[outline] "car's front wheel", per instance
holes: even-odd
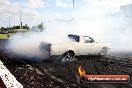
[[[66,52],[59,57],[59,61],[62,62],[75,61],[75,55],[74,51],[70,50]]]

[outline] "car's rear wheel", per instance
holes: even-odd
[[[75,55],[74,51],[70,50],[66,52],[59,57],[59,61],[62,62],[75,61]]]

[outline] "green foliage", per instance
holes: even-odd
[[[9,33],[9,28],[7,27],[8,28],[1,27],[0,32],[1,34],[5,34]]]
[[[12,30],[13,29],[20,29],[20,25],[16,26],[13,26]]]
[[[42,21],[41,24],[40,24],[36,27],[38,28],[40,32],[44,30],[44,26]]]
[[[28,24],[24,25],[26,26],[22,26],[23,29],[28,29],[30,27],[26,25]]]
[[[20,30],[20,25],[11,27],[10,28],[8,27],[4,28],[6,27],[1,27],[0,30],[0,34],[1,34],[14,33],[22,31],[23,33],[25,28],[25,32],[28,28],[29,30],[29,26],[27,26],[27,24],[23,26],[22,27],[23,30]]]
[[[8,27],[4,28],[6,27],[1,27],[0,30],[0,34],[4,34],[13,33],[20,32],[24,32],[28,30],[32,30],[37,32],[41,32],[45,29],[42,21],[41,23],[36,26],[32,27],[32,29],[29,29],[29,26],[27,24],[21,27],[20,26],[20,25],[15,26],[8,28],[10,27]]]

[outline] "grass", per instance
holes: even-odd
[[[5,39],[9,38],[10,34],[0,34],[0,39]]]

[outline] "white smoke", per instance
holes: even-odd
[[[55,31],[53,32],[45,30],[46,31],[41,32],[37,32],[31,31],[24,33],[18,33],[13,36],[8,43],[8,49],[12,52],[18,55],[25,56],[31,58],[37,57],[36,58],[38,59],[39,57],[39,61],[41,59],[45,59],[49,57],[49,54],[47,50],[46,52],[46,50],[42,52],[39,47],[42,41],[46,45],[50,43],[64,43],[69,42],[71,41],[67,38],[66,37],[68,36],[62,35],[64,36],[60,35],[62,34],[54,35]],[[61,30],[60,32],[62,32]]]
[[[74,17],[74,24],[72,25],[73,27],[74,33],[85,34],[85,35],[87,34],[92,36],[97,40],[106,42],[110,42],[112,43],[112,47],[113,51],[115,49],[126,51],[132,51],[132,42],[130,38],[132,37],[131,34],[132,30],[131,32],[132,25],[131,27],[132,19],[132,10],[131,12],[132,5],[132,1],[130,0],[86,0],[87,4],[80,8],[79,9],[79,10],[74,13],[76,14]]]
[[[10,41],[9,45],[12,51],[18,54],[30,56],[30,57],[39,56],[44,57],[45,55],[39,49],[39,44],[43,41],[47,43],[66,42],[70,41],[66,38],[67,35],[72,33],[74,34],[89,35],[95,38],[95,40],[106,42],[111,42],[112,44],[112,49],[124,50],[126,51],[127,50],[132,51],[132,41],[130,38],[132,37],[131,32],[131,28],[132,19],[131,12],[130,8],[132,8],[132,0],[84,0],[85,2],[86,3],[82,6],[75,8],[74,12],[72,12],[70,16],[71,16],[70,20],[66,21],[68,20],[62,20],[62,16],[65,19],[66,15],[62,14],[61,19],[61,21],[55,20],[60,18],[58,18],[58,17],[51,20],[44,18],[46,19],[45,26],[46,24],[46,29],[42,33],[38,33],[32,32],[24,33],[24,35],[17,34],[12,38],[16,38]]]

